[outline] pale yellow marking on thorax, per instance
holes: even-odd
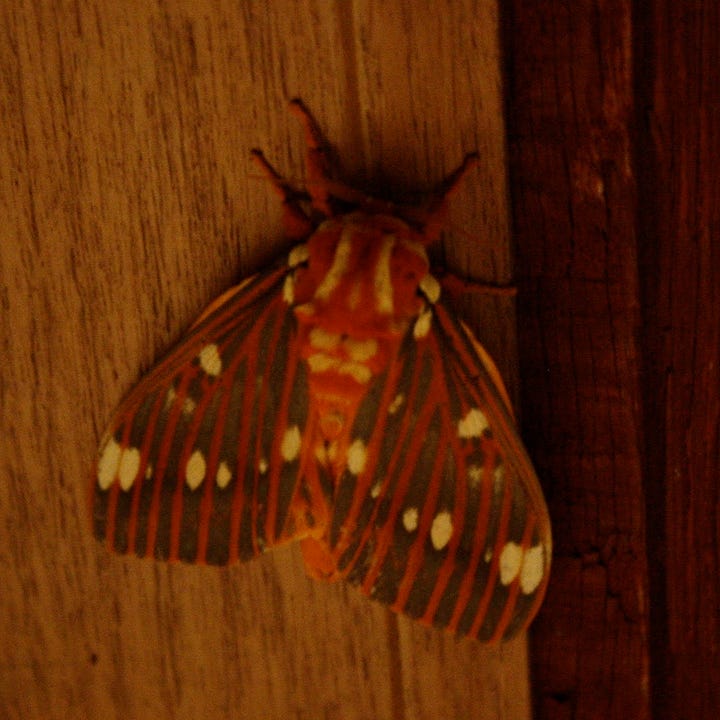
[[[331,350],[338,346],[340,342],[340,335],[336,333],[332,333],[320,327],[314,327],[309,334],[310,345],[314,348],[320,350]]]
[[[333,292],[338,286],[346,272],[349,265],[352,248],[352,243],[351,238],[353,230],[350,228],[344,230],[338,243],[333,260],[332,265],[315,292],[315,297],[322,300],[328,300]]]
[[[392,251],[396,241],[395,237],[391,235],[383,236],[382,245],[377,260],[375,269],[374,288],[376,303],[376,309],[381,314],[392,314],[394,307],[394,302],[392,282],[390,267],[390,262]]]
[[[359,340],[352,338],[348,338],[344,341],[343,345],[350,359],[356,362],[362,363],[374,357],[378,350],[378,341],[373,338],[368,338],[363,340]]]

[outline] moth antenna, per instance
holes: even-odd
[[[260,169],[262,173],[270,182],[276,193],[282,198],[283,208],[282,224],[287,238],[293,240],[302,240],[312,232],[313,225],[310,219],[299,205],[298,198],[299,194],[275,169],[265,157],[261,150],[254,148],[251,152],[253,160]]]
[[[314,208],[329,217],[334,214],[330,202],[330,188],[328,146],[317,123],[312,115],[300,99],[296,98],[290,102],[290,110],[302,123],[305,132],[306,148],[307,188]]]
[[[460,166],[442,181],[435,192],[435,197],[427,206],[425,219],[420,236],[423,244],[429,245],[436,241],[445,225],[450,199],[459,188],[468,172],[479,163],[479,155],[476,151],[466,155]]]

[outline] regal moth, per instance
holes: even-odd
[[[210,305],[173,350],[129,393],[117,410],[101,442],[92,479],[91,510],[94,533],[112,551],[165,560],[221,565],[249,559],[275,546],[298,540],[308,573],[317,579],[346,580],[369,596],[414,619],[488,642],[509,638],[527,626],[537,612],[547,586],[551,556],[550,523],[540,485],[517,432],[507,392],[494,362],[444,298],[453,276],[440,281],[430,273],[427,248],[439,236],[450,195],[477,157],[470,154],[424,208],[404,207],[373,199],[331,178],[328,157],[318,126],[298,99],[290,107],[303,123],[307,140],[307,193],[298,192],[274,170],[259,150],[253,156],[283,201],[285,233],[295,243],[284,261],[241,282]]]

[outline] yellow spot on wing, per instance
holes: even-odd
[[[286,430],[281,443],[280,453],[283,459],[287,462],[292,462],[297,458],[300,452],[302,439],[299,428],[296,424]]]
[[[529,594],[535,591],[539,585],[544,575],[544,549],[542,545],[537,545],[526,550],[520,572],[520,585],[521,589],[524,594]]]
[[[428,309],[426,309],[421,312],[416,321],[413,328],[413,337],[418,340],[426,337],[430,331],[432,319],[432,312]]]
[[[418,509],[414,507],[410,507],[405,510],[402,517],[403,525],[407,532],[412,532],[417,529],[419,516]]]
[[[136,448],[124,448],[119,464],[118,471],[118,478],[121,488],[126,491],[130,489],[134,483],[138,474],[140,463],[140,451]]]
[[[472,408],[458,423],[458,436],[462,439],[467,439],[475,437],[481,437],[483,433],[489,426],[487,419],[480,409],[476,408]]]
[[[185,473],[187,486],[193,491],[201,484],[205,477],[206,471],[206,462],[201,450],[195,450],[190,457],[186,466],[186,471]]]
[[[222,370],[222,362],[219,354],[217,345],[213,344],[208,344],[202,348],[198,356],[201,368],[209,375],[214,376],[218,376]]]
[[[97,478],[99,487],[103,490],[107,490],[115,479],[120,461],[122,449],[118,443],[111,437],[105,445],[100,455],[97,468]]]
[[[363,441],[358,438],[349,446],[347,453],[347,466],[349,471],[355,475],[359,475],[364,469],[367,457],[366,447]]]
[[[502,549],[499,562],[500,579],[501,585],[509,585],[517,576],[520,571],[523,553],[522,548],[517,544],[513,542],[508,542]]]
[[[232,478],[232,474],[228,467],[227,463],[223,460],[219,465],[217,470],[216,477],[216,482],[218,487],[222,489],[226,488],[230,482]]]
[[[388,408],[388,413],[391,415],[395,414],[400,407],[403,403],[405,398],[403,394],[399,393],[393,400]]]
[[[440,297],[441,291],[440,284],[434,276],[429,273],[423,277],[419,285],[420,289],[430,303],[436,303]]]
[[[432,524],[430,535],[433,546],[436,550],[442,550],[449,542],[453,532],[453,527],[451,514],[447,511],[441,511],[435,517]]]

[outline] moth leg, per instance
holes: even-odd
[[[253,159],[279,196],[282,198],[283,208],[283,214],[282,221],[286,237],[294,241],[304,239],[313,231],[313,225],[310,219],[299,205],[298,198],[300,194],[280,175],[266,159],[262,151],[255,149],[252,153]]]
[[[452,300],[457,301],[461,296],[477,294],[487,296],[504,297],[513,297],[517,295],[517,290],[516,286],[463,279],[451,273],[441,270],[434,273],[440,283],[444,293]]]

